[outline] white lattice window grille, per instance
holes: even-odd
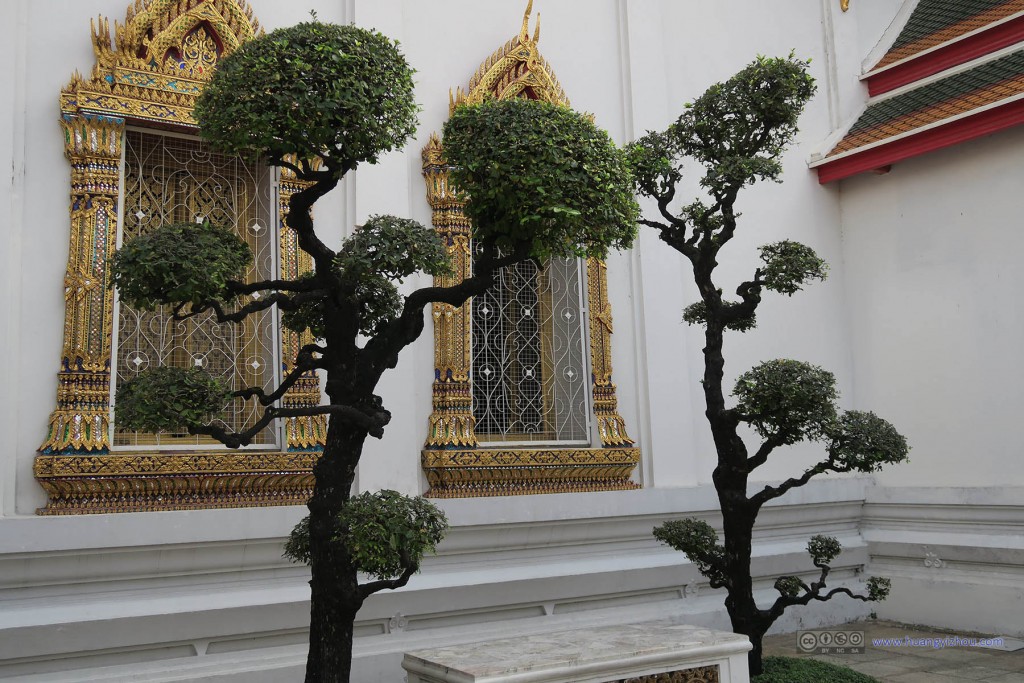
[[[195,138],[129,129],[126,133],[121,193],[118,244],[168,222],[207,222],[233,230],[247,242],[255,258],[246,275],[247,282],[271,278],[276,271],[275,203],[271,171],[257,160],[212,152],[205,143]],[[225,380],[234,389],[257,385],[271,392],[278,381],[276,307],[248,317],[243,324],[217,324],[211,312],[186,321],[174,321],[167,306],[155,312],[139,311],[119,301],[115,307],[113,389],[145,368],[163,365],[201,367]],[[112,446],[136,449],[149,447],[204,448],[221,445],[209,437],[167,432],[149,433],[116,430],[116,407],[112,396]],[[256,401],[232,401],[223,414],[222,426],[235,431],[245,430],[257,420],[261,411]],[[265,428],[253,441],[254,447],[276,447],[280,441],[276,427]],[[243,305],[260,294],[240,298],[233,306]]]
[[[531,261],[501,270],[494,286],[486,293],[473,299],[471,330],[471,370],[475,431],[480,443],[586,445],[590,443],[589,377],[585,339],[584,276],[579,259],[549,261],[541,270]]]

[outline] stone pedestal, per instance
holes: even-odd
[[[745,636],[662,621],[563,631],[553,633],[500,639],[406,653],[402,663],[411,683],[750,683],[746,654],[752,647]]]

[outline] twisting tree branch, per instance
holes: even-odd
[[[300,350],[295,366],[273,392],[269,394],[265,393],[261,387],[250,387],[232,392],[232,396],[246,400],[256,398],[261,406],[267,406],[281,399],[286,393],[303,375],[312,370],[326,368],[326,364],[319,359],[313,357],[312,352],[309,347],[313,346],[317,351],[322,348],[315,345],[308,345]]]
[[[447,287],[430,286],[416,290],[406,297],[402,313],[364,346],[364,355],[369,360],[363,380],[373,386],[384,371],[397,365],[399,352],[418,338],[424,328],[424,307],[430,303],[444,303],[457,307],[462,305],[471,297],[483,293],[493,284],[495,275],[500,269],[529,259],[530,252],[529,245],[520,245],[508,255],[500,256],[494,243],[484,241],[481,255],[474,264],[474,274],[455,285]]]
[[[200,434],[211,436],[230,448],[236,448],[249,445],[254,437],[276,418],[301,417],[328,414],[334,418],[343,420],[377,438],[382,438],[384,428],[388,422],[381,416],[374,417],[353,406],[333,404],[313,407],[287,408],[267,407],[260,419],[248,429],[241,432],[234,432],[216,425],[193,425],[188,427],[189,433],[196,435]]]
[[[274,292],[264,298],[249,303],[233,312],[227,311],[222,302],[215,300],[209,300],[198,306],[193,306],[188,313],[182,312],[189,302],[183,302],[175,305],[172,312],[172,318],[177,321],[185,320],[199,315],[209,310],[213,311],[218,323],[238,323],[243,321],[249,316],[268,309],[276,304],[281,310],[295,310],[298,306],[307,301],[311,301],[323,296],[325,292],[321,290],[314,290],[306,292],[300,292],[294,295],[290,295],[279,292]]]
[[[314,203],[337,186],[341,175],[332,169],[326,176],[321,177],[312,185],[292,195],[289,200],[289,209],[285,222],[287,226],[296,232],[298,246],[313,258],[318,273],[323,274],[331,272],[333,262],[336,256],[335,252],[326,246],[316,235],[310,211]],[[310,171],[309,173],[304,172],[300,177],[308,180],[310,174],[326,173]]]
[[[785,480],[776,487],[767,485],[759,492],[748,498],[756,511],[767,501],[780,497],[793,488],[805,485],[812,477],[827,472],[849,472],[852,468],[848,466],[837,465],[835,460],[831,455],[828,459],[817,464],[804,472],[801,476]]]
[[[747,471],[750,472],[764,464],[773,450],[784,444],[784,437],[779,434],[773,434],[763,442],[754,455],[747,459]]]
[[[388,589],[393,590],[405,586],[413,575],[418,571],[419,567],[418,563],[412,561],[405,549],[400,550],[400,563],[403,568],[402,574],[398,577],[394,579],[383,579],[360,585],[359,589],[361,596],[364,600],[371,595],[382,590]]]
[[[826,580],[831,568],[826,563],[814,561],[814,565],[820,569],[820,575],[819,580],[808,585],[800,580],[800,585],[804,591],[803,595],[798,596],[780,595],[769,610],[762,610],[762,618],[766,618],[769,625],[782,615],[785,609],[791,606],[805,606],[812,601],[827,601],[839,594],[844,594],[854,599],[866,602],[872,601],[869,596],[857,594],[845,587],[834,588],[824,594],[820,593],[822,589],[827,587]]]

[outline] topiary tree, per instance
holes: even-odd
[[[349,681],[354,618],[371,593],[404,585],[445,532],[444,516],[427,502],[388,491],[350,496],[365,437],[381,438],[391,416],[374,391],[382,375],[397,364],[400,351],[421,336],[426,305],[435,301],[457,306],[491,286],[499,269],[530,258],[603,253],[610,246],[629,246],[639,217],[625,156],[586,117],[561,107],[521,100],[461,107],[447,124],[444,145],[450,162],[458,166],[457,181],[470,197],[467,209],[476,220],[474,237],[480,248],[473,275],[453,287],[422,287],[403,297],[395,283],[418,273],[438,276],[451,271],[448,248],[432,230],[408,219],[375,215],[333,251],[317,236],[309,210],[351,170],[405,144],[417,125],[411,69],[393,42],[381,34],[350,26],[329,25],[313,21],[256,38],[223,60],[194,108],[204,138],[226,152],[254,152],[310,184],[291,196],[285,224],[315,264],[314,273],[295,280],[242,281],[249,249],[225,228],[207,225],[167,225],[124,245],[113,262],[113,278],[123,300],[136,307],[170,305],[177,320],[212,312],[218,323],[241,323],[250,315],[276,306],[292,331],[310,330],[319,341],[300,348],[293,368],[273,392],[254,387],[232,390],[200,371],[163,368],[143,373],[118,389],[116,418],[121,429],[181,430],[214,437],[230,447],[244,446],[276,418],[317,414],[330,416],[326,444],[313,472],[316,480],[308,515],[288,540],[286,555],[311,565],[311,622],[306,681]],[[287,389],[312,372],[325,373],[327,404],[312,409],[279,405]],[[263,414],[250,428],[235,433],[214,419],[229,400],[257,401]],[[360,584],[359,571],[376,579]]]
[[[723,518],[724,541],[706,521],[691,519],[666,522],[654,530],[656,538],[685,553],[714,587],[727,589],[726,604],[734,631],[747,635],[754,646],[749,656],[751,675],[761,674],[762,636],[787,608],[843,594],[862,600],[884,600],[890,584],[884,579],[871,579],[867,595],[857,595],[845,587],[825,590],[831,562],[842,552],[838,540],[818,535],[807,546],[820,577],[810,584],[795,576],[782,577],[774,585],[780,596],[764,610],[755,601],[750,567],[753,527],[761,506],[820,474],[831,472],[870,472],[906,460],[908,444],[892,425],[870,412],[838,410],[834,375],[818,367],[793,360],[770,360],[740,375],[733,389],[734,405],[727,406],[723,385],[724,373],[723,339],[725,330],[745,331],[754,328],[763,290],[792,295],[813,280],[825,280],[828,266],[809,247],[787,240],[760,248],[761,265],[750,280],[738,284],[735,299],[727,298],[714,278],[720,254],[737,230],[736,200],[741,189],[760,180],[779,180],[781,154],[797,132],[797,117],[816,89],[805,63],[790,55],[787,59],[761,57],[724,83],[713,85],[664,131],[649,133],[629,149],[637,190],[657,203],[658,217],[640,220],[689,260],[701,299],[684,310],[684,321],[705,327],[703,389],[707,416],[718,457],[713,476]],[[823,445],[826,457],[799,475],[748,495],[748,478],[778,448],[810,440]],[[699,182],[706,195],[682,207],[675,205],[677,188],[683,177],[681,161],[688,158],[705,169]],[[740,429],[752,428],[760,443],[751,454]]]

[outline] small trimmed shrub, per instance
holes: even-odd
[[[847,667],[811,659],[787,657],[764,657],[763,662],[763,674],[751,678],[751,683],[879,683],[878,679],[865,675]]]

